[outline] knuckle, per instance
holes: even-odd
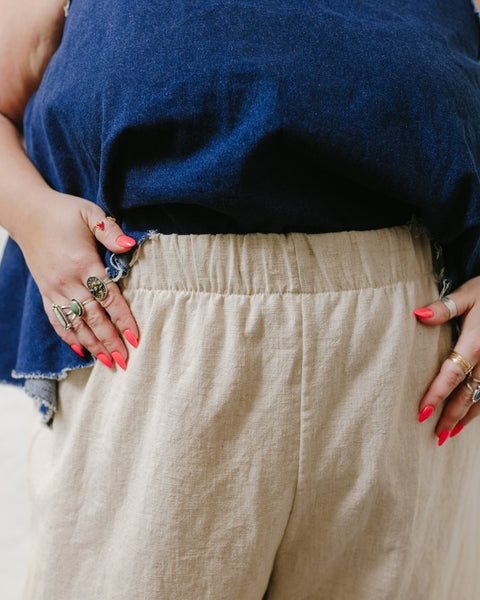
[[[116,294],[112,290],[101,303],[101,306],[106,310],[108,310],[114,308],[118,305],[118,298]]]
[[[476,335],[472,338],[471,343],[471,351],[473,356],[480,356],[480,332],[476,332]]]
[[[94,309],[91,309],[86,316],[86,321],[88,325],[92,328],[96,328],[104,324],[106,317],[104,310],[99,306]]]
[[[462,370],[458,367],[454,366],[454,367],[446,369],[443,374],[446,382],[449,387],[453,389],[457,387],[461,383],[465,380],[465,375]]]
[[[463,406],[467,408],[469,408],[473,405],[472,398],[471,394],[467,394],[463,393],[460,396],[460,401]]]

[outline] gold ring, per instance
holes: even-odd
[[[95,232],[97,228],[103,231],[105,229],[105,225],[104,221],[97,221],[95,225],[92,229],[92,232],[95,236]]]
[[[102,231],[104,231],[105,227],[105,223],[102,219],[102,221],[97,221],[93,228],[92,227],[92,232],[95,236],[95,232],[97,228],[101,230]],[[106,216],[105,219],[114,222],[116,222],[116,219],[112,217],[108,216]]]
[[[460,366],[464,373],[466,377],[470,376],[474,368],[474,366],[470,364],[468,360],[459,353],[455,351],[452,351],[448,358]]]

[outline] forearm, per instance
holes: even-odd
[[[52,197],[52,190],[26,155],[23,147],[21,134],[15,125],[4,115],[0,113],[0,225],[5,228],[16,242],[24,230],[34,226],[36,216],[41,208],[41,204],[44,198],[48,196]]]

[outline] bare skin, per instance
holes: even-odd
[[[24,153],[19,132],[15,124],[21,123],[26,104],[40,82],[45,68],[61,40],[64,20],[64,0],[0,0],[2,19],[0,23],[0,137],[0,222],[19,245],[42,295],[45,310],[57,334],[67,343],[82,346],[96,356],[103,353],[110,359],[116,351],[126,360],[128,356],[126,347],[119,333],[129,329],[138,340],[139,332],[134,317],[115,284],[109,284],[109,294],[105,304],[89,303],[85,319],[76,319],[75,331],[65,332],[52,313],[51,303],[68,304],[71,298],[85,299],[88,294],[84,283],[89,275],[104,276],[104,267],[97,250],[96,240],[112,251],[119,253],[126,251],[115,242],[123,231],[112,222],[102,231],[97,229],[94,237],[91,230],[97,221],[104,218],[103,212],[93,203],[81,198],[59,193],[49,187]],[[436,425],[436,433],[450,432],[458,425],[465,425],[480,414],[480,404],[472,404],[472,394],[464,384],[464,373],[458,365],[447,358],[420,404],[419,412],[430,406],[437,411],[443,405],[444,409]],[[476,367],[472,375],[480,380],[480,276],[467,282],[450,296],[456,303],[462,319],[462,332],[455,349]],[[432,317],[419,319],[425,324],[435,326],[447,321],[450,315],[444,304],[437,301],[431,305]],[[480,0],[475,0],[476,4],[480,10]]]
[[[124,233],[117,224],[107,220],[104,232],[97,228],[94,236],[91,231],[96,222],[105,218],[103,211],[93,203],[82,198],[60,193],[50,188],[24,153],[21,136],[18,127],[29,99],[39,85],[47,64],[60,43],[65,19],[64,10],[65,0],[0,0],[0,8],[3,16],[0,26],[0,145],[0,223],[10,234],[20,247],[33,277],[39,288],[46,313],[57,334],[68,344],[87,349],[94,355],[124,366],[128,359],[128,351],[120,332],[130,330],[135,338],[139,340],[139,332],[135,319],[116,284],[108,284],[108,296],[103,303],[89,302],[83,319],[75,319],[73,330],[65,332],[53,313],[51,304],[69,305],[71,298],[86,300],[91,296],[84,283],[90,274],[105,279],[104,266],[97,249],[97,242],[116,253],[127,252],[115,241]]]

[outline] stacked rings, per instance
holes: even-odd
[[[474,368],[474,366],[470,364],[468,360],[459,353],[455,351],[452,351],[448,358],[460,366],[464,373],[466,377],[470,376]]]

